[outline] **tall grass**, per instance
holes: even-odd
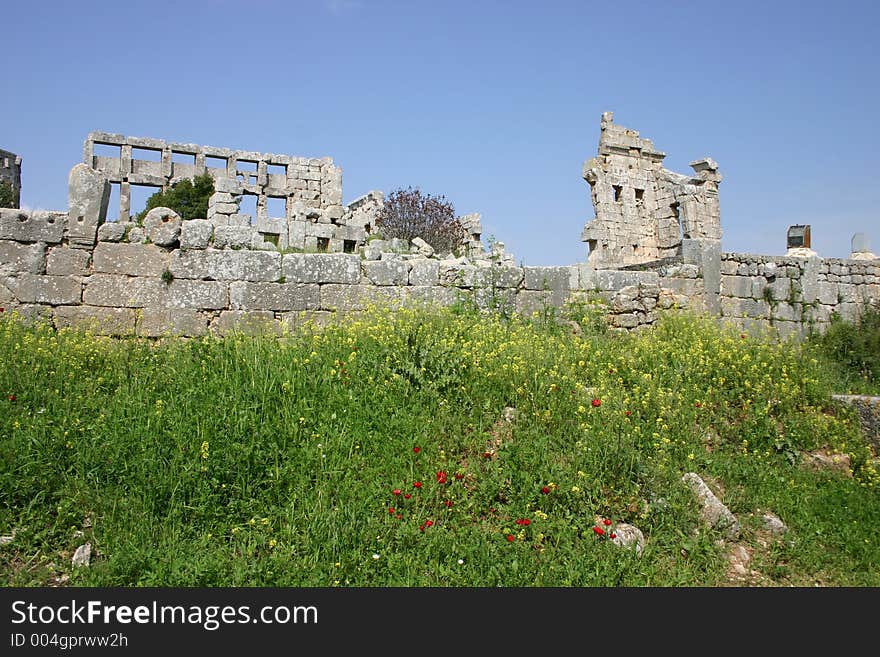
[[[280,338],[239,336],[160,341],[120,340],[0,319],[0,534],[15,535],[0,551],[5,584],[36,585],[67,581],[73,585],[482,586],[697,586],[729,583],[728,566],[718,534],[700,525],[698,506],[680,477],[692,470],[705,477],[744,523],[743,543],[757,550],[753,566],[768,584],[880,585],[878,476],[853,414],[829,401],[833,383],[819,361],[798,347],[754,339],[691,315],[667,315],[653,331],[630,336],[590,331],[577,337],[552,322],[434,309],[376,310],[326,329],[308,325]],[[597,516],[638,526],[647,538],[641,557],[592,532]],[[804,468],[803,453],[820,447],[851,454],[854,475]],[[791,527],[785,539],[767,542],[756,518],[769,508]],[[93,549],[91,566],[71,568],[72,551],[87,540]]]

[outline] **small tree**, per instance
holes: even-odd
[[[158,207],[168,207],[176,212],[184,219],[206,218],[209,198],[214,192],[213,178],[207,173],[191,179],[185,179],[176,183],[166,191],[157,192],[148,198],[145,209],[136,216],[137,220],[141,221],[151,209]]]
[[[405,189],[398,189],[391,192],[378,213],[376,224],[385,239],[399,238],[409,243],[414,237],[419,237],[427,242],[439,253],[455,253],[467,238],[466,231],[455,216],[453,205],[442,196],[423,195],[418,188],[409,187]]]
[[[5,181],[0,181],[0,208],[13,208],[15,199],[13,189],[11,184]]]

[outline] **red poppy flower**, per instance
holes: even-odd
[[[550,488],[547,486],[543,486],[541,489],[541,493],[544,494],[549,494],[550,492]]]
[[[395,513],[395,509],[393,507],[389,507],[388,510],[389,514],[393,514]]]
[[[695,402],[695,407],[699,408],[703,405],[699,402]]]
[[[592,529],[596,535],[605,535],[605,530],[601,527],[595,526]]]
[[[0,308],[0,313],[5,312],[5,308],[1,307]]]
[[[617,537],[616,533],[611,533],[610,536],[611,539],[615,539]]]
[[[421,448],[419,447],[414,447],[413,450],[414,453],[418,454],[421,450]]]
[[[409,499],[413,496],[409,493],[405,493],[404,496],[405,499]]]
[[[398,496],[402,493],[401,489],[397,488],[392,491],[392,493],[393,495]]]
[[[417,488],[421,488],[422,486],[422,485],[421,481],[415,481],[417,482],[413,482],[413,487]]]
[[[464,475],[460,473],[457,473],[454,475],[456,480],[462,480],[464,477]]]
[[[444,503],[447,508],[451,508],[453,506],[453,502],[450,500],[445,500]]]
[[[625,410],[625,416],[630,417],[631,415],[631,411],[627,410],[626,412]]]
[[[419,526],[420,531],[424,532],[425,528],[425,525],[423,524]]]
[[[516,539],[515,538],[512,534],[508,534],[506,538],[506,539],[508,542],[512,542]]]
[[[599,399],[593,399],[591,403],[593,407],[599,407],[601,404],[601,400]]]
[[[523,519],[518,519],[514,522],[519,525],[526,526],[530,525],[530,519],[526,518],[521,518]]]
[[[8,397],[9,401],[13,402],[16,401],[16,397],[14,394],[10,394]]]
[[[487,451],[483,453],[483,457],[488,459],[492,457],[492,452],[488,451]]]
[[[426,522],[424,524],[425,527],[430,527],[434,524],[432,520],[426,520]]]
[[[603,520],[603,524],[606,526],[610,526],[612,523],[612,521],[611,520],[606,518],[606,519]]]
[[[403,518],[402,514],[397,514],[395,517],[400,520]]]
[[[436,478],[438,483],[443,484],[447,483],[447,473],[443,471],[438,471],[436,474]]]

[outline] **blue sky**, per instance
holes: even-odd
[[[880,141],[875,123],[880,105],[880,48],[876,48],[880,2],[606,2],[444,2],[349,0],[282,1],[276,0],[132,1],[116,2],[17,2],[4,4],[4,97],[0,107],[0,147],[23,156],[23,205],[65,210],[67,172],[81,158],[82,140],[93,130],[258,151],[331,158],[342,168],[345,202],[376,188],[385,192],[410,185],[452,201],[458,213],[481,212],[485,229],[528,265],[570,264],[586,259],[586,245],[578,241],[582,225],[593,216],[588,186],[580,176],[582,162],[596,153],[601,112],[614,111],[616,123],[638,130],[666,154],[666,167],[687,174],[689,161],[711,155],[725,177],[720,189],[724,250],[783,255],[788,225],[811,223],[813,248],[826,257],[847,257],[853,232],[867,232],[874,251],[880,253],[880,212],[876,197]]]

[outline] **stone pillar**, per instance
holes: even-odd
[[[70,246],[74,248],[90,248],[95,245],[98,226],[106,220],[110,194],[110,184],[106,175],[84,164],[77,164],[70,170],[68,187],[69,203],[68,237]]]
[[[682,239],[681,252],[685,264],[692,264],[697,266],[703,279],[705,297],[704,301],[706,309],[710,314],[720,315],[721,256],[721,240],[707,239]]]
[[[118,221],[122,222],[126,222],[130,220],[131,210],[130,183],[126,182],[122,182],[120,185],[120,203]]]

